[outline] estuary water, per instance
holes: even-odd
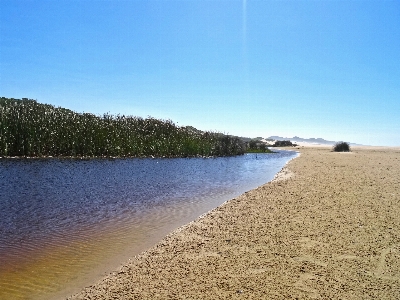
[[[249,154],[234,157],[216,158],[137,159],[133,158],[117,159],[0,159],[0,299],[54,299],[58,295],[61,299],[69,294],[77,291],[113,270],[133,256],[150,247],[168,233],[228,200],[270,181],[286,163],[298,154],[293,151],[280,150],[272,154]]]

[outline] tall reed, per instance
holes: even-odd
[[[25,156],[34,157],[49,156],[120,157],[147,157],[151,156],[160,157],[227,156],[244,154],[245,146],[241,138],[225,135],[220,133],[199,131],[192,127],[179,127],[170,120],[161,120],[149,117],[145,119],[138,117],[106,114],[99,116],[88,113],[77,113],[67,109],[39,103],[35,100],[25,98],[17,99],[1,97],[0,102],[0,156]]]

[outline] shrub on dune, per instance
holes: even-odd
[[[350,147],[349,143],[345,142],[338,142],[334,145],[333,150],[335,152],[348,152],[350,151]]]

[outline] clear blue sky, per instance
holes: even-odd
[[[287,137],[320,137],[330,140],[341,140],[370,145],[400,146],[400,1],[346,1],[293,1],[243,0],[217,1],[195,0],[67,1],[38,1],[0,0],[0,96],[19,98],[25,97],[82,112],[123,114],[172,120],[180,126],[191,125],[202,130],[210,130],[248,137],[279,135]]]

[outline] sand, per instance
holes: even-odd
[[[133,258],[118,270],[69,299],[400,299],[400,148],[354,148],[351,153],[336,153],[325,147],[299,147],[300,156],[288,163],[275,180],[229,201],[205,215],[173,232],[149,250]]]

